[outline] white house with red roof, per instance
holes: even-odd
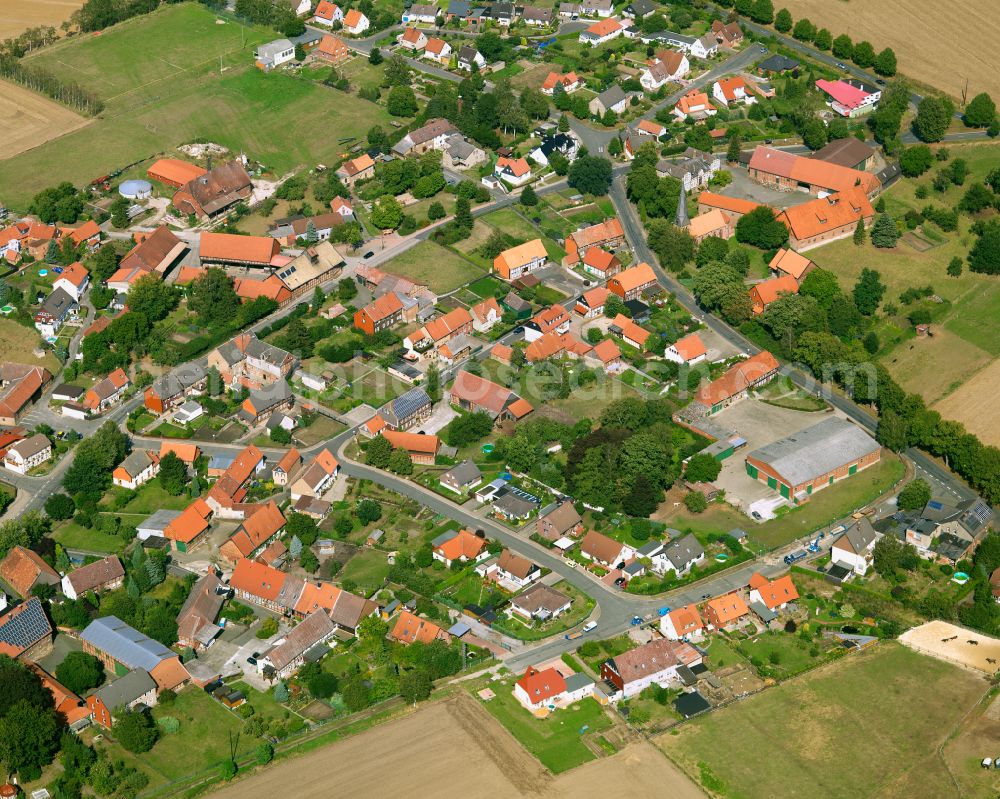
[[[497,323],[502,319],[503,312],[495,298],[491,297],[471,307],[470,312],[473,321],[471,326],[478,332],[487,332]]]
[[[354,214],[353,207],[349,200],[340,197],[336,197],[331,201],[330,206],[332,211],[338,214],[346,220],[354,220]]]
[[[868,86],[859,81],[847,81],[843,80],[831,81],[820,79],[816,81],[816,87],[830,98],[827,103],[829,107],[841,116],[852,118],[868,113],[875,108],[881,96],[881,92],[878,88]]]
[[[367,30],[370,25],[370,21],[365,14],[356,9],[351,9],[344,15],[343,24],[343,30],[353,35],[359,35]]]
[[[501,157],[497,159],[494,172],[495,176],[505,182],[515,187],[519,187],[532,179],[532,174],[530,166],[525,158],[511,158]]]
[[[790,575],[785,575],[774,580],[769,580],[757,571],[751,577],[748,584],[750,590],[749,597],[751,603],[760,602],[770,610],[775,611],[786,608],[788,604],[798,599],[799,595]]]
[[[695,605],[693,604],[674,609],[661,618],[660,625],[661,633],[670,640],[689,639],[700,639],[703,635],[705,626]]]
[[[337,4],[332,3],[327,0],[320,0],[316,7],[314,14],[314,22],[327,26],[332,26],[334,22],[343,21],[344,17],[343,12]]]
[[[746,81],[739,75],[718,80],[713,85],[713,98],[726,107],[734,105],[749,105],[755,103],[756,99]]]
[[[667,346],[664,353],[665,359],[680,364],[695,365],[705,360],[707,356],[707,349],[697,333],[692,333],[672,344]]]
[[[568,95],[574,92],[581,87],[581,81],[575,72],[561,73],[553,71],[549,73],[542,85],[541,89],[542,93],[551,96],[554,94],[557,84],[561,84],[564,90]]]
[[[72,296],[75,301],[79,301],[89,285],[90,280],[88,270],[79,262],[75,262],[65,267],[53,284],[54,289],[62,289]]]
[[[426,48],[428,41],[427,36],[419,29],[412,27],[407,27],[397,40],[400,47],[416,52],[422,51]]]
[[[450,44],[444,40],[439,38],[428,38],[426,44],[423,57],[437,62],[444,65],[449,63],[452,52],[452,48]]]

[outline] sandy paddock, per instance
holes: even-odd
[[[672,799],[704,799],[704,794],[648,742],[632,743],[612,757],[599,759],[555,778],[521,747],[514,738],[469,696],[462,696],[423,707],[416,712],[331,745],[279,763],[212,793],[213,799],[244,799],[248,796],[284,796],[293,794],[298,799],[326,799],[331,796],[441,799],[517,799],[530,796],[557,799],[604,799],[611,795],[643,797],[668,796]]]
[[[911,629],[899,637],[900,642],[914,650],[933,657],[960,665],[970,669],[990,675],[996,673],[1000,667],[1000,640],[939,620],[935,620]]]

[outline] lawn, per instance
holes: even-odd
[[[164,734],[150,751],[139,756],[131,755],[118,745],[109,743],[107,738],[97,746],[105,749],[115,758],[120,758],[150,775],[150,788],[156,788],[175,780],[190,778],[200,772],[217,769],[218,763],[229,757],[230,735],[240,732],[243,724],[241,719],[196,686],[189,686],[178,694],[176,701],[171,706],[159,705],[152,710],[154,718],[172,717],[180,720],[180,730],[174,734]],[[244,735],[239,737],[237,756],[241,758],[248,756],[260,741],[250,736]]]
[[[935,751],[986,688],[980,677],[888,642],[868,652],[844,657],[841,661],[727,707],[702,716],[680,728],[679,733],[662,736],[655,741],[679,765],[715,795],[751,799],[776,796],[803,797],[904,797],[916,799],[956,795],[954,786]],[[754,741],[754,750],[767,756],[733,756],[732,741]]]
[[[344,425],[327,416],[318,415],[313,423],[306,427],[295,430],[293,436],[296,441],[307,447],[311,446],[334,437],[345,429]]]
[[[768,675],[783,678],[797,674],[815,666],[829,649],[829,644],[824,641],[816,644],[818,651],[816,655],[811,654],[814,643],[804,641],[798,635],[782,632],[767,632],[738,644],[739,651],[756,666],[760,666]],[[840,654],[844,650],[833,650]]]
[[[774,549],[851,514],[885,492],[903,476],[903,465],[897,456],[884,452],[880,463],[813,494],[809,501],[762,524],[756,524],[743,514],[725,503],[712,503],[706,511],[700,514],[692,514],[682,505],[665,504],[653,518],[679,530],[701,535],[737,527],[749,531],[751,549]]]
[[[190,503],[192,498],[185,493],[178,496],[172,496],[166,492],[157,480],[152,480],[140,488],[133,499],[121,509],[121,513],[144,514],[151,514],[160,509],[177,510],[184,510]]]
[[[58,543],[67,549],[83,550],[102,553],[120,553],[124,550],[128,542],[120,536],[106,534],[94,529],[87,529],[73,521],[69,521],[54,528],[51,537]]]
[[[746,527],[752,539],[767,549],[774,549],[846,516],[870,502],[889,489],[903,477],[904,467],[898,456],[884,451],[881,462],[835,484],[813,494],[808,502],[759,526]]]
[[[254,44],[274,37],[274,33],[242,28],[233,23],[215,25],[216,16],[198,3],[169,5],[96,36],[74,37],[34,55],[29,62],[81,82],[95,80],[94,89],[107,99],[107,109],[94,123],[0,163],[0,185],[8,187],[4,198],[11,207],[24,208],[36,192],[63,179],[82,186],[100,175],[171,150],[178,145],[196,140],[217,142],[236,152],[242,151],[279,175],[300,166],[335,162],[341,154],[338,138],[364,135],[373,124],[387,124],[389,117],[384,108],[356,97],[285,73],[264,74],[252,66]]]
[[[484,277],[484,270],[461,256],[433,242],[423,241],[384,264],[384,270],[408,277],[417,282],[427,285],[437,294],[448,293],[471,281]]]
[[[0,318],[0,361],[9,361],[26,364],[43,366],[54,374],[60,369],[58,361],[53,354],[48,350],[42,359],[36,357],[35,352],[42,344],[41,338],[36,331],[9,319]]]
[[[347,563],[338,577],[341,581],[350,580],[357,584],[366,595],[376,589],[382,587],[389,570],[386,553],[379,550],[362,550],[352,557]]]
[[[516,738],[521,745],[551,771],[557,774],[595,759],[594,754],[581,742],[581,731],[585,728],[588,733],[598,732],[610,728],[611,721],[597,701],[589,697],[567,708],[557,710],[545,719],[537,719],[521,706],[513,696],[510,686],[504,682],[495,683],[489,684],[497,696],[483,706]]]

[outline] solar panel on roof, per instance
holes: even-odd
[[[429,397],[423,389],[419,388],[415,388],[398,397],[392,404],[392,409],[398,419],[404,419],[412,415],[430,402]]]
[[[8,616],[8,620],[0,624],[0,641],[20,650],[26,649],[51,632],[51,627],[42,609],[41,603],[33,597],[25,605],[16,607]]]

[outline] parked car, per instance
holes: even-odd
[[[597,628],[597,621],[590,621],[585,624],[582,629],[582,632],[587,633],[592,631]]]
[[[369,258],[373,257],[374,253],[373,251],[368,251],[363,255],[363,259],[369,259]]]
[[[638,626],[642,624],[642,619],[639,615],[634,615],[631,620],[631,626]]]

